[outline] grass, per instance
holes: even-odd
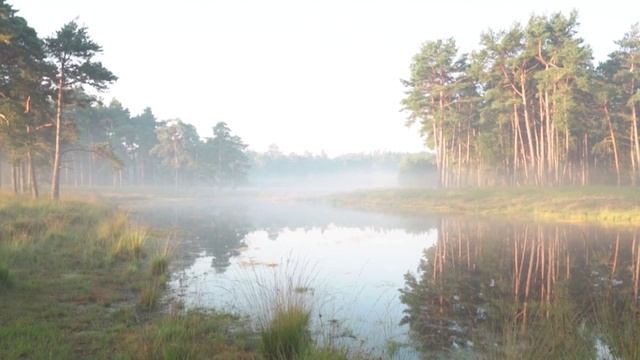
[[[4,288],[7,289],[11,288],[13,285],[13,281],[12,276],[8,268],[0,263],[0,289]]]
[[[314,306],[319,299],[314,296],[315,269],[306,262],[289,258],[282,261],[278,267],[269,267],[255,266],[248,269],[250,280],[238,289],[239,298],[253,309],[257,309],[254,319],[259,335],[259,355],[266,360],[301,360],[382,359],[387,357],[374,356],[372,352],[348,346],[335,340],[330,330],[314,324],[312,317]]]
[[[260,344],[259,349],[262,357],[269,360],[302,359],[307,353],[312,353],[315,346],[311,333],[311,326],[310,321],[312,309],[312,298],[309,291],[300,291],[300,289],[310,289],[313,281],[313,270],[304,263],[288,259],[275,268],[251,267],[250,281],[241,286],[239,293],[248,307],[256,309],[255,320],[260,336]]]
[[[606,225],[620,225],[624,226],[640,224],[640,189],[629,187],[555,187],[489,188],[439,189],[412,188],[364,191],[334,195],[329,199],[336,205],[393,213],[419,215],[440,213],[445,214],[482,216],[492,217],[499,216],[554,222],[591,222]]]
[[[233,315],[202,310],[177,310],[159,320],[151,323],[134,333],[131,333],[128,339],[128,347],[135,350],[135,359],[255,359],[257,356],[255,350],[256,346],[256,339],[251,332],[247,331],[248,327],[243,319]]]
[[[166,243],[163,249],[150,230],[131,223],[125,213],[111,206],[97,203],[74,201],[48,202],[0,196],[0,330],[0,359],[39,359],[44,358],[65,359],[82,358],[103,359],[211,358],[210,354],[247,354],[246,350],[235,343],[243,341],[239,336],[230,337],[231,318],[218,313],[199,316],[187,312],[165,313],[159,304],[167,277],[169,258]],[[227,334],[224,341],[212,341],[221,332]],[[234,323],[233,327],[241,328],[241,324]],[[181,331],[185,332],[183,336],[174,335]],[[209,355],[203,353],[205,347]],[[223,358],[236,358],[232,355]]]
[[[611,301],[597,301],[594,307],[595,319],[595,326],[598,336],[607,347],[609,351],[615,358],[622,359],[639,359],[640,357],[640,324],[640,307],[630,301],[623,302],[619,304],[615,304]]]
[[[292,293],[287,294],[279,293],[289,298],[286,302],[279,302],[273,310],[272,318],[260,331],[260,353],[265,360],[289,360],[293,359],[306,360],[325,360],[367,359],[373,357],[366,354],[348,349],[333,343],[329,344],[319,344],[312,335],[311,310],[302,303],[290,298],[297,296]],[[288,307],[282,307],[282,303],[288,303]]]
[[[266,360],[292,359],[296,359],[309,352],[313,344],[310,332],[310,312],[303,308],[280,309],[275,313],[273,318],[266,328],[262,330],[261,337],[261,352]]]
[[[167,272],[168,268],[168,258],[165,256],[157,256],[152,260],[151,265],[151,272],[152,276],[159,276],[163,275]]]

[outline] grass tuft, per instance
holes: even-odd
[[[126,230],[119,236],[113,247],[112,253],[119,257],[137,259],[141,259],[143,256],[143,249],[148,237],[147,229],[134,227]]]
[[[0,264],[0,288],[5,288],[7,289],[13,287],[14,283],[12,274],[6,266],[2,264]]]
[[[138,305],[141,310],[146,311],[150,311],[155,309],[161,296],[164,289],[165,280],[163,275],[162,277],[153,279],[144,286],[141,291],[139,300]]]
[[[261,352],[266,359],[272,360],[297,359],[309,351],[313,344],[309,327],[310,314],[308,310],[300,307],[292,307],[287,309],[281,309],[276,312],[271,322],[261,333]]]
[[[151,274],[155,277],[163,275],[167,272],[168,268],[168,258],[164,256],[155,256],[151,263]]]

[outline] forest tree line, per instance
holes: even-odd
[[[248,167],[246,146],[222,121],[213,128],[212,137],[201,139],[193,126],[177,119],[160,122],[148,108],[141,114],[133,116],[117,100],[106,106],[95,95],[117,80],[116,76],[95,58],[102,52],[101,46],[92,40],[87,29],[73,21],[64,25],[50,37],[40,38],[15,9],[4,0],[0,0],[0,166],[0,180],[6,170],[14,192],[29,192],[36,198],[39,193],[38,183],[49,178],[51,198],[59,198],[60,184],[89,186],[110,184],[114,185],[173,184],[177,187],[180,182],[197,179],[212,185],[237,185],[245,180]]]
[[[367,154],[350,154],[331,158],[324,154],[284,154],[274,144],[264,153],[249,151],[241,138],[233,134],[225,122],[217,123],[209,137],[201,138],[194,126],[177,119],[159,120],[149,107],[139,114],[133,114],[116,99],[105,105],[97,95],[118,79],[115,75],[96,59],[102,52],[101,46],[92,40],[87,29],[73,21],[66,24],[50,37],[41,38],[6,0],[0,0],[0,187],[9,187],[16,193],[31,193],[33,197],[39,197],[39,184],[49,184],[51,198],[59,198],[61,185],[72,187],[169,185],[177,187],[182,185],[237,186],[247,183],[250,179],[276,183],[287,177],[291,179],[310,178],[350,172],[368,173],[378,171],[397,172],[404,179],[420,179],[434,176],[430,154],[409,154],[382,152]]]
[[[469,54],[460,54],[454,39],[426,41],[413,59],[409,79],[403,82],[407,90],[401,105],[409,113],[408,124],[419,123],[421,133],[430,148],[435,150],[440,185],[444,187],[503,185],[568,185],[600,183],[637,185],[640,173],[640,144],[637,113],[640,100],[640,27],[636,24],[616,43],[617,48],[602,63],[594,64],[591,48],[577,34],[578,20],[576,11],[568,15],[558,13],[547,16],[532,16],[525,25],[516,23],[510,28],[498,31],[488,30],[481,35],[479,48]]]

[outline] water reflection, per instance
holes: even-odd
[[[436,221],[432,219],[400,217],[335,208],[324,204],[235,198],[210,200],[171,200],[147,202],[139,205],[136,209],[136,214],[145,222],[159,228],[170,229],[175,242],[177,262],[179,267],[187,267],[203,256],[212,257],[212,265],[217,272],[222,273],[230,266],[230,259],[238,256],[247,249],[246,239],[248,234],[258,231],[265,231],[269,240],[277,241],[283,232],[290,230],[326,230],[332,227],[353,228],[369,231],[387,231],[398,229],[410,234],[421,234],[435,227]]]
[[[433,244],[436,236],[434,219],[398,217],[335,208],[322,204],[257,201],[243,201],[234,199],[226,202],[220,201],[211,202],[201,201],[155,202],[137,210],[145,222],[175,231],[176,247],[169,289],[172,296],[179,298],[186,307],[221,308],[258,318],[260,309],[246,300],[246,292],[261,279],[268,279],[290,259],[301,264],[313,279],[312,297],[314,322],[322,328],[329,329],[329,341],[341,341],[360,348],[379,350],[385,348],[390,339],[406,344],[408,327],[399,325],[405,306],[400,302],[398,291],[403,285],[405,271],[417,270],[422,251]],[[397,352],[406,354],[405,359],[414,358],[412,349],[404,348]]]
[[[207,200],[153,202],[138,211],[145,221],[172,230],[177,241],[170,288],[189,306],[240,309],[238,289],[254,280],[252,272],[277,268],[287,257],[311,263],[319,281],[313,293],[321,302],[314,310],[325,319],[337,320],[349,326],[356,341],[375,348],[384,348],[390,339],[409,343],[425,358],[547,358],[601,358],[640,359],[640,326],[638,304],[640,273],[640,237],[635,230],[620,230],[586,226],[472,221],[465,219],[408,218],[338,209],[319,204],[226,199]],[[420,355],[408,350],[403,358],[411,359]]]
[[[404,322],[409,324],[411,337],[415,346],[426,357],[461,357],[466,356],[493,358],[640,358],[640,326],[638,320],[638,290],[640,278],[640,241],[636,230],[614,230],[591,227],[520,224],[474,223],[446,219],[439,221],[437,243],[425,251],[417,275],[407,274],[400,298],[406,306]]]

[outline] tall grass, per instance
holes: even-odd
[[[364,359],[375,358],[357,349],[351,349],[334,341],[334,334],[324,333],[336,331],[333,327],[328,329],[313,322],[313,311],[319,300],[315,291],[317,285],[315,267],[302,259],[295,260],[290,257],[274,267],[255,265],[250,268],[250,281],[238,284],[238,293],[245,303],[244,307],[249,309],[255,321],[260,338],[259,352],[266,360],[285,360]]]
[[[251,270],[250,281],[240,284],[239,292],[243,299],[247,308],[251,309],[261,336],[260,350],[265,359],[271,360],[292,359],[299,359],[314,346],[311,335],[310,322],[312,307],[312,299],[308,291],[300,291],[300,289],[311,289],[314,276],[312,269],[305,262],[288,259],[276,267],[269,268],[253,266]]]
[[[164,289],[165,283],[165,279],[161,278],[154,278],[145,284],[141,291],[138,304],[140,310],[149,311],[155,309],[161,296]]]
[[[119,236],[112,247],[112,253],[117,256],[139,259],[143,257],[143,249],[148,237],[148,233],[146,229],[140,228],[129,229]]]
[[[169,266],[169,258],[173,253],[175,249],[168,240],[156,247],[154,256],[151,261],[151,275],[155,277],[164,275],[168,272]]]
[[[10,288],[13,286],[13,280],[12,275],[9,270],[6,266],[0,263],[0,289],[5,288],[5,289]]]
[[[624,359],[640,359],[640,306],[627,299],[616,304],[612,301],[596,301],[594,308],[594,317],[596,336],[601,339],[603,344],[607,349],[615,358]]]
[[[307,309],[298,307],[291,307],[284,309],[278,309],[268,325],[262,329],[261,336],[261,351],[264,357],[269,360],[294,359],[301,358],[304,354],[308,353],[313,345],[310,330],[310,313]]]
[[[157,256],[152,259],[151,266],[151,272],[152,276],[159,276],[163,275],[167,272],[168,268],[168,258],[163,256]]]
[[[163,252],[156,254],[150,262],[150,271],[151,279],[144,286],[141,291],[140,299],[138,304],[140,309],[148,311],[155,309],[161,297],[167,281],[167,275],[169,263],[169,250],[168,246],[165,246]]]

